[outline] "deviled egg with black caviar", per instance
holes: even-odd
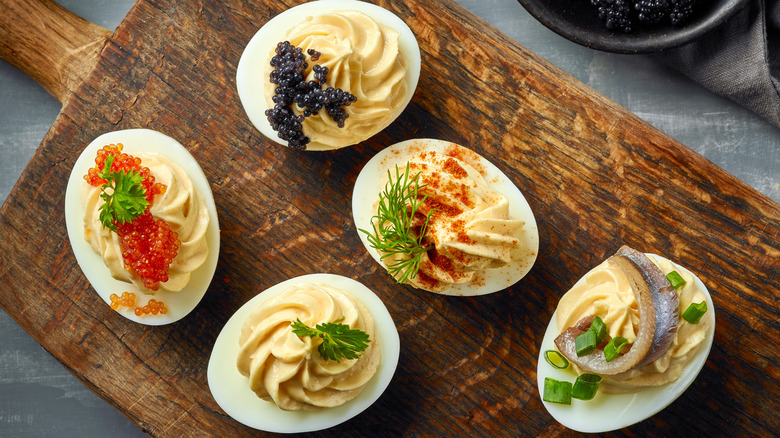
[[[447,141],[428,139],[415,139],[399,143],[382,150],[363,167],[355,183],[352,202],[353,217],[362,242],[374,259],[385,267],[398,282],[440,294],[471,296],[496,292],[513,285],[528,273],[536,260],[539,244],[538,230],[531,208],[518,188],[500,169],[470,149]]]
[[[711,296],[702,281],[687,269],[661,256],[642,253],[626,246],[584,275],[561,299],[544,335],[537,367],[538,387],[545,407],[558,422],[574,431],[598,433],[619,429],[644,420],[662,410],[680,396],[694,381],[706,361],[714,339],[715,311]]]
[[[392,318],[381,300],[368,288],[353,279],[331,274],[312,274],[286,280],[261,292],[237,310],[219,333],[209,360],[207,378],[212,395],[223,410],[234,419],[250,427],[268,432],[299,433],[326,429],[346,421],[362,412],[374,403],[388,386],[396,369],[400,352],[399,336]]]
[[[269,139],[294,149],[307,150],[330,150],[357,144],[375,135],[395,120],[408,105],[416,88],[421,68],[421,57],[415,35],[400,18],[382,7],[356,0],[320,0],[299,5],[282,12],[264,24],[247,45],[239,61],[236,80],[239,97],[250,121]]]
[[[90,143],[75,162],[67,184],[65,200],[65,215],[68,235],[76,260],[90,283],[101,298],[122,316],[139,323],[150,325],[161,325],[179,320],[195,308],[208,288],[215,272],[220,247],[218,218],[211,188],[201,168],[191,154],[177,141],[161,133],[146,129],[130,129],[103,134]]]

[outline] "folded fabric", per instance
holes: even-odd
[[[713,92],[729,98],[755,112],[780,128],[780,0],[757,0],[749,3],[724,24],[691,43],[654,55],[658,60],[680,71]]]

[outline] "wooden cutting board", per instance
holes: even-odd
[[[245,45],[260,26],[296,1],[138,1],[83,75],[78,73],[60,114],[0,211],[0,306],[78,378],[152,436],[254,436],[256,432],[227,417],[210,395],[205,368],[216,336],[231,314],[259,291],[291,277],[324,271],[358,279],[383,298],[398,327],[402,353],[395,377],[380,400],[361,415],[321,435],[358,436],[383,430],[388,435],[430,435],[556,436],[571,434],[543,409],[536,385],[537,348],[559,298],[577,279],[623,244],[669,257],[698,274],[712,294],[717,311],[716,341],[698,380],[674,403],[648,420],[612,434],[634,436],[764,436],[780,434],[779,301],[780,282],[780,206],[513,41],[451,1],[376,1],[404,19],[416,34],[424,57],[420,83],[409,109],[387,130],[358,146],[333,152],[301,153],[282,148],[262,137],[246,118],[235,89],[236,66]],[[151,327],[132,323],[105,306],[87,282],[70,250],[63,213],[65,183],[78,154],[91,140],[104,132],[139,127],[155,129],[180,141],[198,159],[212,185],[221,224],[221,252],[215,278],[202,303],[186,318],[169,326]],[[537,218],[541,244],[537,264],[523,281],[497,294],[470,298],[440,296],[397,285],[363,249],[350,216],[351,189],[361,167],[382,147],[415,137],[442,138],[473,148],[503,170],[525,194]]]

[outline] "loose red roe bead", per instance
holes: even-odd
[[[121,307],[133,308],[134,314],[139,317],[149,314],[155,315],[162,314],[167,314],[167,306],[162,302],[151,298],[144,306],[135,307],[136,297],[135,293],[129,292],[123,292],[121,296],[114,294],[110,294],[110,307],[115,310],[119,309]]]
[[[119,299],[117,295],[115,294],[111,294],[110,297],[110,302],[111,300],[110,307],[115,310],[118,309],[119,305]]]
[[[149,314],[155,315],[160,314],[167,314],[167,309],[164,303],[151,298],[146,305],[140,307],[136,307],[134,310],[135,314],[140,317]]]
[[[114,294],[110,294],[110,307],[116,311],[119,307],[134,307],[135,303],[136,295],[130,292],[123,292],[121,296]]]

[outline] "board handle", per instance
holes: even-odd
[[[0,57],[32,78],[60,102],[64,104],[70,95],[92,70],[96,64],[100,53],[112,32],[78,16],[51,0],[0,0]]]

